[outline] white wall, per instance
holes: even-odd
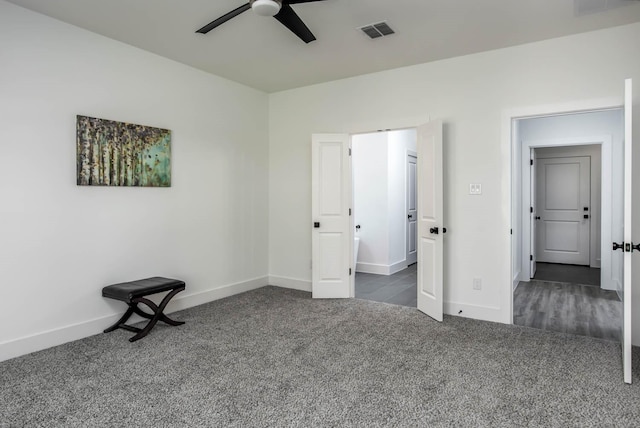
[[[188,287],[171,308],[177,309],[266,284],[268,271],[267,241],[268,237],[268,98],[265,94],[0,1],[0,252],[0,360],[102,331],[125,310],[124,304],[101,298],[101,288],[111,283],[158,275],[184,279]],[[116,188],[80,187],[75,184],[75,116],[79,114],[172,129],[172,186],[168,188]]]
[[[340,132],[351,133],[411,127],[437,117],[444,119],[445,224],[447,228],[444,271],[445,311],[456,315],[460,309],[469,317],[510,323],[511,265],[511,176],[511,136],[507,130],[512,112],[552,106],[560,111],[595,102],[623,104],[623,78],[635,77],[635,100],[640,92],[640,60],[637,43],[640,38],[640,24],[625,26],[351,78],[270,95],[270,204],[269,227],[271,236],[279,238],[270,240],[270,275],[295,279],[300,285],[310,280],[310,135],[315,132]],[[634,275],[634,307],[640,307],[640,275]],[[468,194],[469,183],[482,183],[483,195],[474,197]],[[634,316],[634,342],[640,345],[640,314]],[[634,209],[640,209],[640,185],[634,189]],[[473,278],[482,278],[482,290],[472,290]],[[640,109],[634,114],[635,130],[640,129]],[[640,216],[634,216],[636,235],[640,233]],[[634,260],[635,271],[640,273],[640,257]],[[640,151],[635,151],[634,162],[639,165]]]
[[[388,183],[389,179],[388,162],[388,138],[385,132],[352,136],[352,162],[354,194],[354,224],[362,226],[354,235],[360,238],[357,271],[383,274],[388,267],[389,253],[389,236]]]

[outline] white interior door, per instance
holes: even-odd
[[[536,175],[536,213],[540,218],[537,222],[536,250],[535,257],[538,262],[559,263],[582,265],[590,266],[590,242],[591,214],[590,210],[591,180],[590,157],[586,156],[570,157],[546,158],[537,160]]]
[[[351,167],[349,153],[350,137],[346,134],[313,134],[312,140],[312,298],[344,298],[353,297],[353,288],[351,280],[353,261],[353,241],[351,237],[350,195],[351,181]]]
[[[531,202],[530,209],[530,225],[531,223],[530,232],[530,278],[534,278],[537,269],[536,258],[536,245],[537,223],[540,219],[537,213],[536,190],[536,153],[533,147],[530,151],[530,198]]]
[[[442,121],[436,120],[417,128],[417,159],[418,231],[417,260],[418,264],[417,303],[418,309],[438,321],[442,321],[443,317],[443,169],[443,154]]]
[[[417,168],[417,156],[413,153],[408,153],[406,170],[407,174],[407,182],[406,186],[407,194],[406,198],[407,204],[407,222],[406,253],[406,263],[409,265],[417,262],[417,194],[416,190]]]
[[[632,79],[626,79],[625,84],[624,124],[625,122],[624,153],[624,239],[623,274],[623,289],[621,293],[623,308],[622,345],[624,381],[630,384],[632,381],[632,335],[631,331],[632,327],[631,317],[632,289],[632,262],[631,258],[633,249],[632,245],[632,207],[631,209],[632,182]]]

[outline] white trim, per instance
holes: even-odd
[[[389,265],[378,264],[361,262],[356,264],[356,272],[368,273],[372,274],[385,275],[392,275],[403,270],[407,268],[406,260],[402,260],[402,261]]]
[[[513,229],[512,212],[512,194],[514,163],[519,161],[513,159],[514,146],[519,143],[513,137],[513,124],[516,119],[557,115],[591,111],[618,109],[623,105],[623,99],[619,97],[604,98],[583,100],[564,103],[519,107],[502,110],[502,129],[501,133],[502,149],[502,196],[503,204],[501,212],[501,217],[503,224],[509,224]],[[511,244],[512,235],[505,233],[503,243],[504,247],[509,249],[509,262],[503,273],[504,277],[503,281],[504,285],[502,296],[501,307],[504,308],[500,322],[507,324],[513,324],[513,297],[512,276],[514,251]]]
[[[269,285],[268,276],[263,276],[227,285],[189,295],[182,296],[174,299],[169,303],[167,313],[174,312],[214,301],[256,289]]]
[[[404,174],[404,184],[405,206],[405,215],[409,213],[409,208],[410,198],[408,197],[409,189],[409,177],[408,158],[412,157],[416,159],[416,173],[417,171],[417,151],[406,149],[405,152],[405,160],[404,165],[405,169]],[[405,261],[407,261],[409,257],[409,246],[410,240],[408,223],[407,221],[404,222],[405,250]],[[411,263],[417,262],[417,235],[416,238],[416,261]],[[415,184],[417,190],[417,177],[416,175]],[[417,205],[416,207],[416,217],[417,215]],[[416,225],[416,235],[417,233],[417,223]]]
[[[268,281],[270,285],[285,288],[303,291],[312,292],[312,284],[310,280],[305,280],[286,277],[270,275]]]
[[[519,270],[514,276],[512,280],[512,289],[515,293],[515,291],[520,281],[519,277],[520,278],[521,273]]]
[[[114,323],[121,317],[123,313],[117,313],[50,330],[24,337],[0,343],[0,361],[3,361],[48,348],[102,333],[105,328]],[[175,297],[167,306],[164,313],[170,313],[207,303],[237,294],[263,287],[268,284],[267,277],[264,276],[189,295]],[[132,316],[130,323],[141,321],[142,317]]]
[[[497,322],[501,323],[503,317],[501,308],[492,306],[476,305],[469,304],[450,301],[444,301],[444,313],[450,315],[458,316],[486,321]]]

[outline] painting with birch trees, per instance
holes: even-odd
[[[166,187],[171,186],[171,171],[170,154],[171,130],[95,118],[77,115],[77,185],[117,186]]]

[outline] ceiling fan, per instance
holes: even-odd
[[[249,2],[218,18],[196,31],[196,33],[206,34],[213,29],[251,8],[257,14],[263,16],[272,16],[276,19],[306,43],[316,40],[316,39],[309,29],[291,7],[290,4],[295,4],[312,2],[325,0],[250,0]]]

